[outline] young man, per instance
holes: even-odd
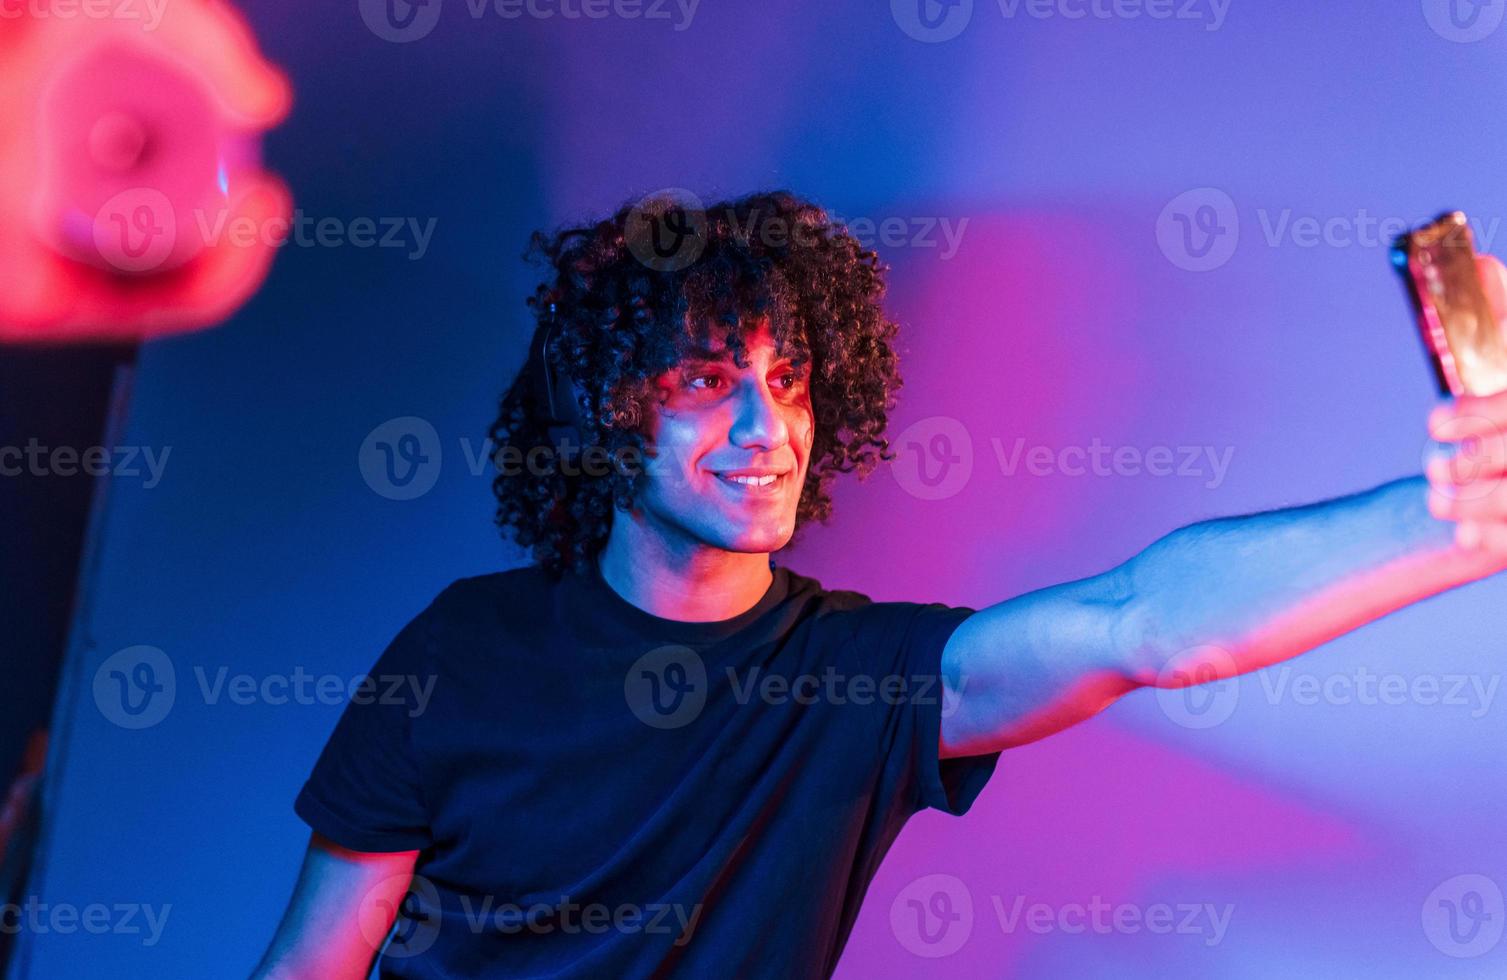
[[[1224,678],[1289,658],[1403,605],[1507,567],[1507,395],[1441,409],[1431,423],[1441,438],[1480,437],[1470,470],[1445,466],[1350,497],[1290,510],[1199,523],[1171,533],[1119,568],[981,608],[881,602],[823,586],[771,561],[805,523],[828,516],[830,477],[891,458],[882,434],[899,380],[878,260],[815,206],[786,194],[755,195],[688,215],[666,201],[534,242],[553,274],[530,301],[540,321],[530,362],[504,397],[493,429],[499,524],[535,554],[533,566],[455,581],[399,633],[371,673],[418,678],[429,699],[368,698],[348,706],[294,806],[314,831],[292,902],[258,977],[362,978],[401,911],[381,972],[391,977],[824,976],[832,972],[876,868],[908,817],[926,806],[962,815],[990,776],[1000,751],[1063,730],[1134,689]],[[1483,266],[1489,291],[1500,299],[1503,269]],[[671,231],[693,255],[664,247]]]

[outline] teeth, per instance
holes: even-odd
[[[767,486],[773,483],[778,478],[772,474],[761,477],[741,476],[722,477],[723,479],[736,483],[753,486]]]

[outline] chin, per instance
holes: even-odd
[[[787,527],[782,528],[773,527],[769,528],[753,528],[723,538],[718,545],[725,550],[740,553],[772,553],[784,547],[792,537],[793,528]]]

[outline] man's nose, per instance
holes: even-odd
[[[742,385],[738,394],[736,415],[730,435],[731,441],[737,445],[770,450],[783,445],[789,439],[789,430],[778,403],[767,385],[759,381],[749,381]]]

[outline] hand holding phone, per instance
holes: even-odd
[[[1419,329],[1430,353],[1441,392],[1448,395],[1492,395],[1507,389],[1507,332],[1504,328],[1504,316],[1507,312],[1507,290],[1503,286],[1501,262],[1475,252],[1470,226],[1464,213],[1456,211],[1397,239],[1392,248],[1393,261],[1408,287]]]

